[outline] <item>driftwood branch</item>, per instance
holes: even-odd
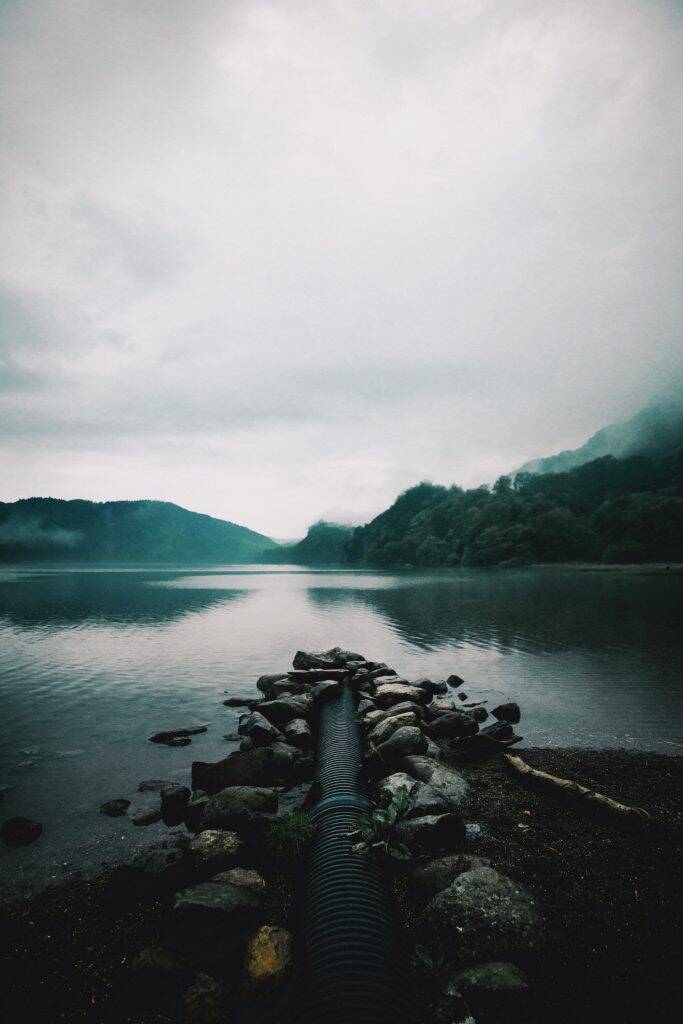
[[[502,758],[516,773],[529,779],[550,786],[566,795],[575,796],[605,810],[645,822],[649,822],[653,820],[651,816],[646,810],[621,803],[613,799],[577,783],[530,767],[519,756],[503,753]]]

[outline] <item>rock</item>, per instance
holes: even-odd
[[[230,742],[236,742],[242,740],[238,732],[223,734],[223,739]]]
[[[400,728],[408,726],[419,727],[421,721],[414,712],[409,711],[404,713],[387,718],[379,722],[367,735],[367,742],[376,746],[381,744],[387,740]]]
[[[175,737],[166,741],[165,745],[172,747],[184,747],[191,744],[191,739],[188,737]]]
[[[407,755],[425,753],[427,746],[427,740],[419,728],[412,726],[402,726],[386,741],[376,748],[379,758],[383,761],[396,760]]]
[[[205,830],[193,838],[189,844],[189,856],[195,871],[207,876],[229,869],[235,866],[242,852],[243,844],[237,835],[232,831]]]
[[[471,963],[487,958],[514,958],[537,950],[541,942],[544,929],[543,918],[535,898],[520,884],[502,875],[494,869],[486,866],[478,866],[459,875],[451,885],[433,897],[425,909],[423,920],[426,929],[440,945],[445,945],[459,963]]]
[[[513,726],[506,722],[500,721],[485,727],[481,731],[482,736],[490,737],[496,740],[506,740],[511,738],[514,733]]]
[[[0,835],[7,846],[14,847],[29,845],[37,839],[42,833],[42,824],[33,821],[23,816],[16,816],[5,820],[0,828]]]
[[[178,739],[189,740],[189,737],[208,731],[206,725],[159,732],[152,735],[148,739],[152,742],[169,745],[181,745],[174,742]]]
[[[440,998],[434,1005],[433,1018],[436,1024],[481,1024],[473,1017],[468,1005],[458,990],[453,986],[447,984]]]
[[[280,927],[264,925],[248,939],[244,964],[245,974],[240,993],[245,997],[258,997],[271,991],[282,983],[291,966],[293,954],[293,938],[289,932]]]
[[[209,798],[204,808],[202,824],[205,829],[222,829],[235,827],[242,821],[250,819],[253,815],[276,811],[278,803],[278,795],[274,789],[242,786],[227,787]]]
[[[337,647],[325,651],[321,652],[313,652],[297,651],[293,660],[293,668],[298,669],[320,669],[343,668],[350,662],[365,661],[364,655],[350,652]]]
[[[310,690],[311,695],[316,702],[329,699],[341,692],[341,682],[337,680],[323,680],[313,686]]]
[[[443,695],[448,693],[449,688],[447,682],[444,680],[436,680],[431,682],[431,693],[434,695]]]
[[[188,1024],[224,1024],[225,1019],[223,1004],[223,987],[209,975],[201,973],[196,976],[194,984],[189,987],[183,995],[182,999],[184,1006],[184,1021]]]
[[[161,813],[162,817],[166,823],[176,824],[182,820],[185,810],[189,803],[191,795],[191,790],[187,787],[177,784],[173,784],[162,789],[160,794],[161,806]]]
[[[256,686],[263,694],[269,694],[272,685],[282,680],[288,679],[288,673],[277,673],[275,674],[268,674],[260,676],[257,680]]]
[[[146,826],[157,823],[162,820],[162,816],[161,811],[154,809],[142,810],[135,813],[131,819],[133,825],[140,827]]]
[[[266,888],[266,884],[263,878],[256,870],[238,867],[229,870],[223,871],[212,877],[209,881],[214,882],[222,882],[237,886],[242,886],[249,889],[257,894],[265,893]]]
[[[209,800],[209,795],[197,791],[186,808],[184,816],[184,821],[188,830],[197,832],[201,830],[204,811]]]
[[[471,869],[483,866],[490,867],[489,859],[463,854],[451,854],[430,861],[415,867],[410,877],[410,887],[411,893],[426,901],[450,886],[458,876]]]
[[[152,973],[162,975],[172,974],[179,970],[181,965],[174,956],[160,945],[153,945],[140,951],[130,963],[129,969],[135,973]]]
[[[465,830],[462,820],[457,814],[446,813],[438,815],[429,815],[401,820],[396,827],[396,833],[399,840],[403,842],[414,852],[436,852],[458,843],[464,838]]]
[[[441,698],[432,701],[432,703],[428,705],[427,711],[430,716],[437,717],[447,713],[451,713],[457,710],[455,702],[449,698]]]
[[[447,678],[446,682],[448,686],[456,689],[464,684],[464,680],[456,674],[452,674]]]
[[[348,675],[347,669],[319,669],[317,670],[293,670],[288,673],[288,678],[295,682],[304,684],[308,687],[320,681],[333,680],[340,681],[345,679]]]
[[[172,785],[172,780],[149,779],[141,782],[138,787],[138,792],[156,791],[160,791],[166,787]]]
[[[252,711],[251,713],[241,718],[238,727],[238,733],[253,741],[254,744],[265,745],[283,740],[283,734],[273,725],[271,721],[258,711]]]
[[[312,699],[302,696],[276,698],[270,701],[262,702],[259,706],[259,713],[277,726],[283,726],[294,718],[307,718],[312,706]]]
[[[468,700],[468,695],[463,692],[458,694],[458,698],[462,701],[464,701]]]
[[[485,722],[488,717],[488,711],[483,707],[479,706],[474,708],[469,712],[474,719],[479,723]]]
[[[167,926],[165,942],[173,950],[183,953],[200,962],[207,963],[219,963],[238,950],[246,935],[257,923],[263,897],[244,886],[238,886],[222,882],[206,881],[177,893],[174,898],[172,913]]]
[[[166,894],[178,888],[184,883],[188,868],[187,842],[185,837],[177,834],[173,834],[140,852],[127,864],[118,866],[113,872],[111,882],[112,891],[120,897],[136,899],[154,897]]]
[[[478,731],[479,727],[477,722],[469,712],[461,711],[453,711],[440,715],[431,722],[428,727],[429,734],[434,738],[449,739],[473,735]]]
[[[311,690],[312,686],[311,682],[298,682],[287,677],[285,679],[272,683],[268,692],[268,699],[274,699],[286,695],[293,696],[305,694]]]
[[[375,668],[369,671],[368,675],[370,679],[377,679],[383,677],[394,677],[398,675],[395,670],[382,663]]]
[[[421,781],[442,792],[448,801],[452,810],[463,810],[470,798],[470,787],[462,775],[454,769],[440,763],[432,758],[421,756],[410,756],[403,759],[400,766],[412,777]]]
[[[99,809],[101,814],[103,813],[113,817],[117,817],[125,815],[129,806],[130,806],[131,801],[126,799],[113,799],[102,804]]]
[[[424,755],[434,760],[438,760],[442,758],[443,752],[441,748],[438,744],[428,737],[427,738],[427,748]]]
[[[364,715],[366,712],[375,710],[375,706],[374,701],[366,697],[360,700],[358,705],[357,712],[360,715]]]
[[[405,683],[392,683],[381,684],[376,690],[375,699],[378,708],[385,709],[405,701],[410,701],[419,704],[426,704],[430,698],[430,694],[426,691],[418,687]]]
[[[194,788],[200,788],[211,794],[232,785],[243,785],[266,786],[301,781],[312,769],[312,761],[295,748],[281,741],[266,747],[260,747],[247,751],[236,751],[216,763],[208,764],[201,762],[194,762],[192,766],[192,780]]]
[[[419,817],[443,814],[452,810],[449,802],[441,792],[423,782],[417,781],[405,773],[397,772],[381,780],[377,788],[377,798],[381,806],[388,807],[400,789],[405,789],[409,796],[409,808],[404,818]]]
[[[294,719],[289,722],[285,728],[285,738],[287,742],[299,749],[310,749],[313,745],[313,739],[309,725],[304,719]]]
[[[224,706],[232,708],[245,707],[251,710],[260,702],[260,698],[248,698],[232,697],[234,698],[229,698],[223,701]]]
[[[499,720],[512,724],[516,724],[520,722],[521,715],[519,705],[515,702],[508,702],[498,706],[491,711],[492,716]]]
[[[248,751],[254,749],[257,745],[252,737],[243,737],[240,743],[239,751]]]
[[[464,997],[468,1005],[477,1017],[487,1017],[492,1014],[505,1014],[516,1009],[528,993],[529,985],[525,974],[514,964],[502,961],[477,964],[457,973],[447,982],[445,996],[456,992]]]

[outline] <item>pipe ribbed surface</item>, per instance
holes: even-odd
[[[313,812],[316,833],[307,876],[304,912],[304,944],[305,960],[302,1022],[309,1024],[381,1024],[408,1020],[400,972],[400,958],[391,902],[376,862],[371,857],[350,853],[352,842],[346,835],[366,816],[371,805],[363,794],[358,780],[363,757],[360,732],[356,717],[356,698],[349,686],[344,685],[340,694],[324,704],[320,717],[316,777],[320,795]]]

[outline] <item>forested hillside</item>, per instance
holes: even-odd
[[[45,561],[106,562],[242,562],[257,561],[262,551],[273,543],[269,538],[236,524],[189,511],[171,503],[155,501],[115,501],[100,503],[83,500],[62,500],[50,498],[29,498],[10,503],[0,503],[0,562]]]
[[[352,527],[320,521],[309,528],[307,536],[295,544],[289,544],[267,549],[263,554],[261,559],[264,563],[279,564],[332,565],[346,562],[346,549],[353,532]]]
[[[520,473],[513,480],[502,476],[491,490],[485,487],[469,490],[423,483],[404,492],[391,507],[365,526],[357,528],[346,552],[350,563],[383,566],[474,566],[513,565],[537,562],[594,561],[621,563],[656,561],[683,561],[683,449],[654,457],[638,456],[622,459],[606,456],[567,472],[542,474]]]

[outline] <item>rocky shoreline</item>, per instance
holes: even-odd
[[[336,648],[319,654],[297,651],[292,670],[258,678],[259,698],[223,702],[246,709],[239,723],[240,749],[215,763],[193,762],[192,788],[148,779],[140,786],[159,792],[159,806],[148,815],[170,827],[167,838],[99,879],[69,883],[6,909],[3,932],[4,990],[11,1000],[13,1020],[180,1021],[199,1023],[285,1020],[297,993],[298,895],[313,830],[308,810],[315,799],[313,776],[318,712],[345,681],[358,692],[358,718],[364,735],[365,781],[377,811],[357,839],[355,856],[378,857],[394,894],[416,1005],[416,1024],[521,1020],[638,1020],[638,1006],[653,1019],[653,1005],[673,998],[676,977],[672,957],[679,936],[676,905],[680,898],[682,758],[611,751],[522,751],[527,764],[568,777],[650,811],[651,823],[617,823],[562,796],[519,783],[498,755],[516,742],[520,708],[512,703],[490,709],[467,694],[464,681],[454,674],[446,680],[402,680],[390,666]],[[150,736],[156,742],[191,741],[188,729]],[[126,800],[102,807],[103,812],[126,815]]]

